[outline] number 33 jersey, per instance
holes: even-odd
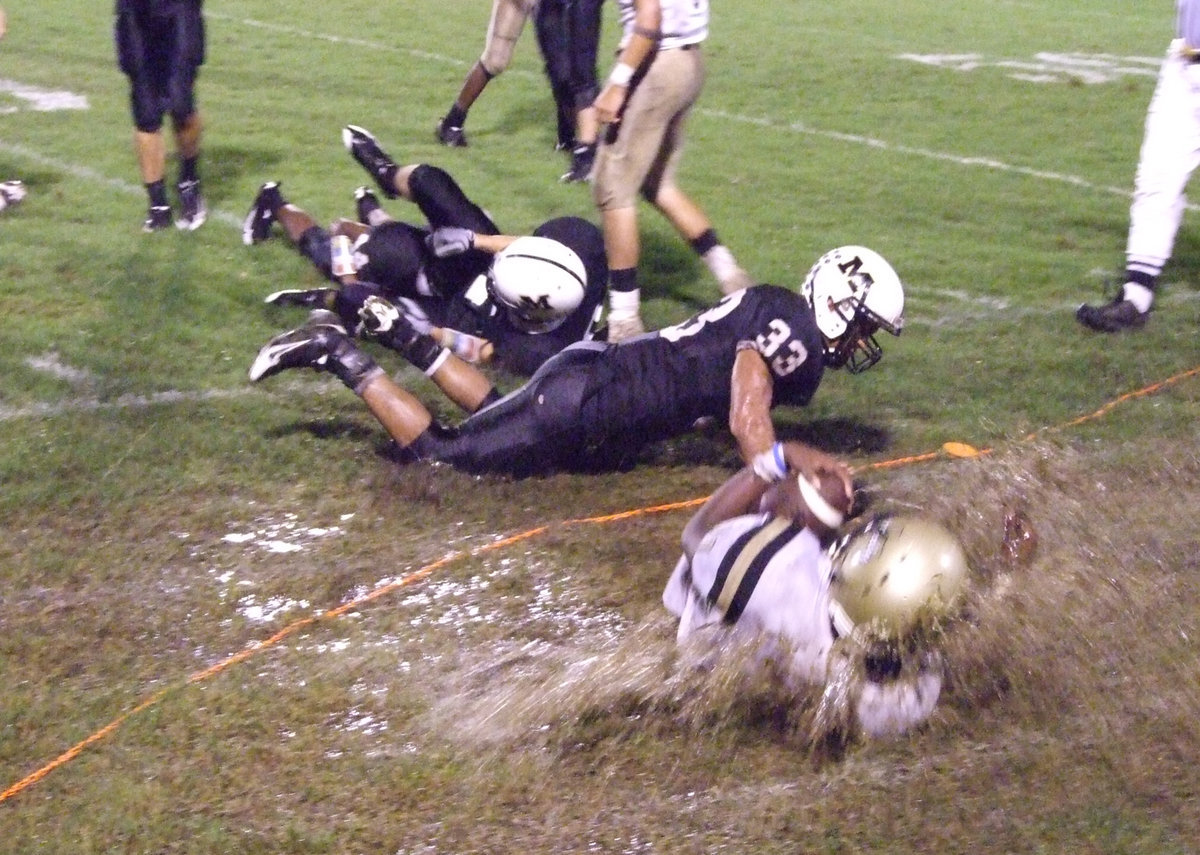
[[[701,416],[728,420],[731,401],[731,379],[738,350],[751,348],[763,358],[772,377],[772,405],[806,406],[817,389],[824,371],[823,342],[810,306],[798,293],[775,285],[759,285],[736,292],[681,323],[610,347],[601,362],[608,370],[597,372],[584,404],[584,421],[590,432],[605,433],[605,427],[619,424],[629,439],[640,442],[666,438],[688,430]],[[615,437],[591,434],[591,442],[613,441]]]

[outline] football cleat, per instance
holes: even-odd
[[[288,369],[308,367],[318,371],[331,370],[330,361],[333,350],[346,339],[346,332],[336,314],[322,309],[313,310],[303,326],[276,336],[260,349],[249,371],[249,380],[256,382]]]
[[[581,145],[574,148],[572,154],[572,161],[570,169],[560,177],[560,181],[566,183],[589,182],[593,170],[596,150],[594,145]]]
[[[22,181],[18,180],[9,180],[0,183],[0,203],[0,209],[17,204],[25,198],[27,191]]]
[[[271,227],[276,218],[275,212],[285,204],[278,182],[270,181],[261,185],[252,205],[243,221],[242,234],[244,245],[252,245],[264,241],[269,237]]]
[[[178,229],[188,231],[196,230],[206,221],[207,209],[199,180],[187,180],[178,182],[176,186],[180,202],[180,215],[175,224]]]
[[[354,125],[347,125],[342,132],[343,143],[354,158],[374,179],[386,198],[393,199],[399,195],[392,185],[392,178],[397,168],[396,164],[379,146],[376,139],[369,131]]]
[[[435,135],[438,141],[444,145],[450,147],[467,147],[468,143],[463,127],[448,124],[445,117],[437,123],[435,130]]]
[[[318,288],[314,289],[294,289],[277,291],[267,296],[263,301],[268,304],[289,307],[304,307],[312,309],[331,309],[338,290],[331,288]]]
[[[159,231],[169,228],[172,222],[172,216],[170,206],[150,206],[142,228],[143,232],[148,233]]]
[[[1142,312],[1130,301],[1118,294],[1113,300],[1106,304],[1095,306],[1086,304],[1080,305],[1076,312],[1077,321],[1090,329],[1101,332],[1116,332],[1141,328],[1148,318],[1149,312]]]
[[[366,224],[371,224],[370,216],[372,212],[381,208],[378,198],[375,195],[367,186],[361,186],[355,189],[354,194],[356,215],[357,221]]]

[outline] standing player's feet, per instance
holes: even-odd
[[[1137,329],[1145,325],[1149,312],[1142,312],[1130,301],[1125,299],[1119,293],[1111,302],[1097,306],[1085,304],[1079,306],[1076,312],[1076,319],[1083,325],[1098,332],[1116,332]]]
[[[188,231],[196,230],[206,221],[207,209],[199,180],[185,180],[177,183],[176,187],[180,202],[180,216],[175,224],[178,229]]]
[[[393,185],[393,178],[398,168],[394,161],[383,151],[372,134],[359,126],[348,125],[343,129],[342,136],[344,145],[354,158],[374,179],[385,196],[390,199],[398,198],[398,194]]]
[[[275,212],[285,204],[278,182],[270,181],[261,185],[253,203],[243,222],[242,234],[244,244],[251,245],[267,240],[272,225],[276,218]]]
[[[575,147],[572,152],[572,161],[570,169],[560,177],[560,181],[567,183],[587,182],[590,178],[593,170],[596,151],[595,145],[582,144]]]
[[[164,206],[149,206],[142,228],[143,232],[148,233],[164,230],[170,227],[172,223],[172,216],[170,206],[162,205]]]
[[[9,180],[0,183],[0,210],[18,204],[25,198],[27,191],[22,181],[18,180]]]
[[[450,125],[445,117],[437,123],[435,130],[435,135],[438,141],[444,145],[450,147],[467,147],[468,144],[464,129],[460,126]]]

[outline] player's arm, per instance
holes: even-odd
[[[681,539],[684,555],[690,560],[698,548],[705,535],[720,522],[744,514],[757,512],[759,504],[771,483],[756,475],[752,467],[747,466],[740,470],[723,483],[706,501],[685,526]]]
[[[432,231],[427,238],[427,244],[432,252],[439,258],[443,258],[461,254],[473,249],[492,254],[498,253],[517,240],[519,236],[492,234],[480,234],[466,228],[450,226],[443,226]]]
[[[769,450],[775,441],[775,434],[770,415],[773,387],[773,378],[765,359],[751,346],[747,345],[738,349],[731,377],[731,405],[729,419],[729,428],[737,442],[743,462],[749,464],[758,455]]]
[[[620,52],[616,63],[603,88],[593,104],[598,122],[606,124],[616,122],[629,90],[630,83],[635,73],[656,49],[661,37],[662,12],[659,0],[635,0],[635,15],[632,34]]]

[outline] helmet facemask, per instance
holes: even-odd
[[[861,373],[876,364],[882,356],[882,348],[875,339],[875,333],[882,328],[893,335],[900,335],[900,325],[892,324],[871,310],[866,304],[873,280],[868,273],[860,273],[855,276],[859,284],[853,295],[837,303],[830,298],[830,309],[844,319],[846,331],[835,339],[826,339],[826,363],[835,369],[845,367],[850,374]]]

